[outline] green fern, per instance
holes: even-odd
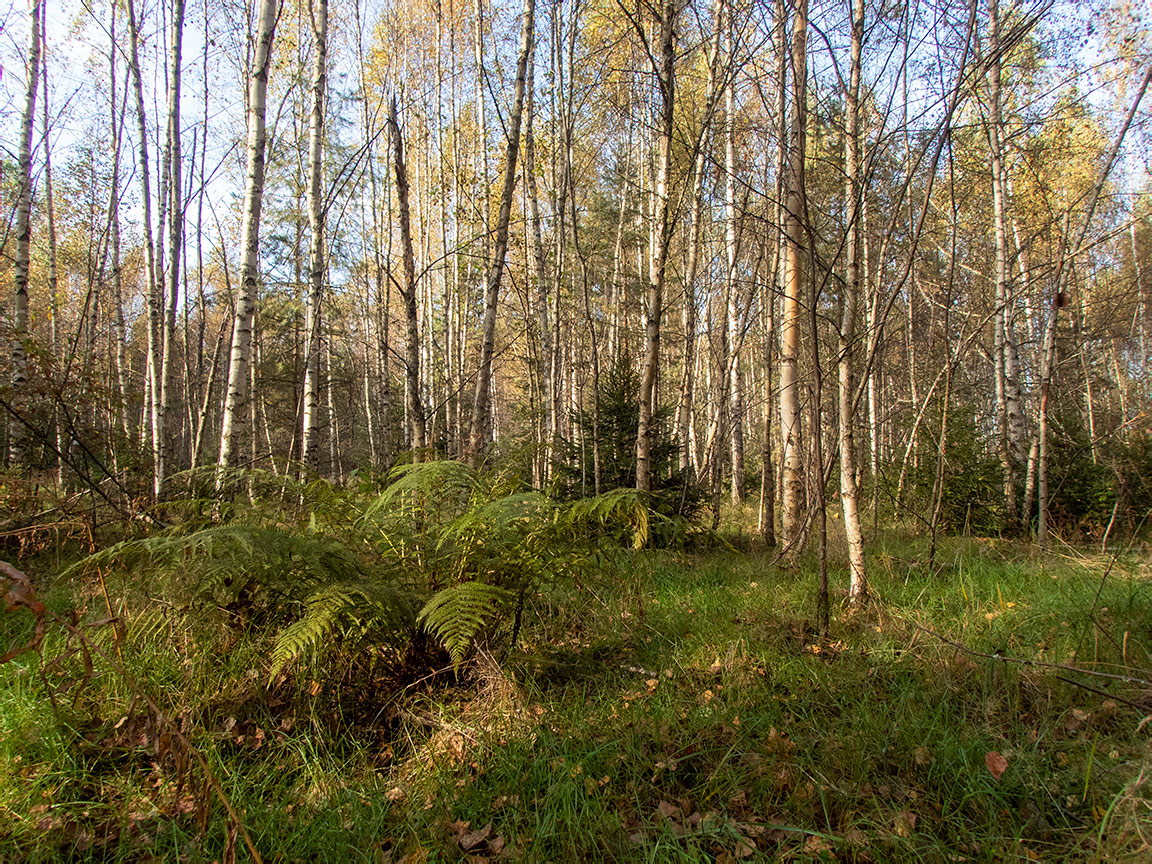
[[[463,463],[449,460],[407,464],[396,467],[389,473],[389,485],[365,511],[363,518],[367,520],[393,510],[402,502],[423,510],[450,507],[463,508],[470,500],[476,486],[477,474],[473,469]]]
[[[325,585],[305,600],[305,615],[282,630],[272,651],[270,677],[274,677],[287,665],[307,651],[319,648],[326,639],[335,639],[347,644],[353,644],[370,637],[374,643],[389,645],[399,648],[414,625],[416,601],[413,595],[392,585],[376,583],[366,580]]]
[[[438,639],[448,652],[454,666],[458,668],[463,662],[479,635],[502,618],[515,595],[508,590],[481,582],[468,581],[443,589],[432,597],[419,613],[418,620],[431,635]]]
[[[512,494],[474,506],[448,525],[442,533],[437,548],[442,550],[450,546],[454,547],[460,572],[477,569],[474,559],[480,556],[501,557],[505,566],[522,567],[528,558],[535,556],[541,537],[555,528],[554,517],[558,510],[554,502],[539,493],[530,492]]]
[[[663,518],[649,511],[646,497],[628,488],[564,506],[524,487],[514,473],[482,474],[457,461],[407,464],[390,472],[388,487],[374,498],[369,484],[343,491],[319,481],[297,483],[254,473],[229,475],[230,481],[267,496],[263,503],[250,504],[246,495],[236,498],[227,523],[209,523],[213,509],[205,499],[183,509],[184,524],[146,538],[122,542],[81,562],[72,570],[87,573],[99,566],[138,571],[151,583],[166,576],[166,596],[183,599],[194,614],[220,607],[273,634],[269,663],[273,677],[306,655],[320,655],[332,645],[350,653],[369,645],[399,661],[419,627],[445,647],[455,667],[463,664],[475,646],[503,628],[518,632],[525,601],[545,581],[561,578],[589,555],[563,552],[572,537],[619,536],[638,549],[649,542],[653,520]],[[211,482],[212,474],[189,478],[189,486]]]
[[[623,529],[631,532],[633,549],[641,549],[648,543],[651,520],[664,518],[650,510],[641,493],[634,489],[623,488],[610,491],[595,497],[576,501],[567,510],[565,521],[572,529],[587,531],[591,527],[598,526],[610,529]]]

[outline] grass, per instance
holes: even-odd
[[[1152,831],[1147,714],[1148,686],[966,654],[927,631],[987,654],[1066,664],[1144,679],[1152,678],[1152,595],[1146,559],[1035,555],[1028,548],[998,541],[947,539],[937,554],[938,572],[924,571],[922,541],[893,535],[870,545],[871,610],[853,616],[839,608],[827,638],[814,634],[814,562],[807,558],[782,568],[756,552],[605,553],[603,567],[532,597],[521,645],[501,663],[483,659],[461,674],[399,684],[369,675],[366,657],[339,657],[325,667],[303,665],[277,686],[265,686],[273,634],[253,622],[172,607],[149,597],[146,581],[126,574],[107,585],[113,607],[125,606],[123,638],[106,625],[88,632],[126,665],[209,762],[266,861],[616,861],[845,860],[868,861],[1145,860]],[[223,813],[124,682],[97,658],[87,681],[80,654],[48,664],[65,649],[62,632],[52,631],[42,649],[0,667],[0,856],[6,860],[217,861],[246,855]],[[51,580],[28,566],[50,607],[84,609],[83,621],[108,616],[99,586]],[[31,635],[27,614],[0,617],[6,645]],[[1007,760],[1001,777],[992,775],[992,752]]]

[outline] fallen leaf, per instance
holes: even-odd
[[[738,859],[744,859],[755,855],[757,850],[755,844],[746,838],[741,837],[738,841],[733,854]]]
[[[470,831],[466,830],[469,823],[462,823],[465,830],[456,832],[457,843],[465,851],[474,850],[489,837],[492,827],[492,823],[490,822],[481,829]]]
[[[823,837],[812,835],[807,838],[804,845],[804,850],[807,854],[819,856],[822,853],[831,852],[831,846]]]
[[[662,816],[667,819],[678,819],[682,814],[680,807],[667,801],[662,800],[658,802],[657,809]]]
[[[926,747],[921,746],[916,748],[914,752],[914,759],[917,765],[923,767],[929,765],[933,760],[933,758],[930,750]]]
[[[898,836],[907,838],[911,836],[915,828],[918,818],[916,814],[909,811],[901,811],[896,816],[894,822],[894,830]]]
[[[986,765],[989,771],[996,780],[999,780],[1006,770],[1007,766],[1007,760],[1003,755],[996,751],[988,751],[985,756]]]

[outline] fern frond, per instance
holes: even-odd
[[[389,474],[389,485],[365,510],[363,519],[368,520],[393,507],[405,498],[407,494],[421,502],[434,502],[438,508],[448,504],[464,505],[471,497],[477,481],[477,472],[463,463],[451,459],[429,462],[408,464],[395,467]]]
[[[96,567],[113,565],[174,574],[177,588],[195,597],[226,606],[247,589],[260,589],[275,602],[296,600],[319,584],[375,578],[347,544],[319,535],[300,533],[287,528],[228,524],[180,535],[177,528],[152,537],[122,542],[92,555],[65,571],[65,576],[89,572]]]
[[[634,489],[623,488],[610,491],[594,497],[580,500],[569,506],[565,521],[574,529],[585,529],[597,525],[611,529],[625,529],[631,531],[633,548],[641,549],[648,543],[650,520],[661,517],[650,510],[642,494]]]
[[[433,596],[419,613],[418,620],[431,635],[438,639],[448,652],[454,666],[459,667],[479,635],[503,616],[514,595],[507,590],[481,582],[469,581],[444,589]]]
[[[305,614],[280,632],[272,652],[270,677],[275,677],[284,667],[306,651],[320,647],[326,639],[335,638],[345,641],[373,633],[377,641],[399,643],[401,635],[410,630],[415,621],[415,599],[412,594],[393,585],[363,580],[325,585],[305,600]]]
[[[519,544],[525,535],[550,523],[552,515],[557,509],[556,504],[545,496],[535,492],[513,494],[483,503],[467,511],[451,523],[443,532],[440,543],[457,542],[467,535],[479,538],[487,545],[497,548]]]

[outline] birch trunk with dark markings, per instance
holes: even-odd
[[[257,28],[256,46],[249,81],[247,129],[247,165],[242,232],[243,261],[240,286],[237,292],[227,388],[221,424],[221,440],[218,463],[221,469],[233,467],[238,452],[243,452],[243,425],[246,421],[253,336],[259,273],[259,241],[261,208],[264,190],[266,147],[266,95],[277,16],[278,3],[274,0],[261,0]]]
[[[315,471],[318,465],[318,438],[321,306],[325,269],[324,251],[325,233],[325,217],[322,186],[327,58],[328,0],[313,0],[309,4],[313,41],[313,63],[309,133],[308,215],[310,235],[309,260],[309,283],[305,314],[305,369],[302,400],[302,461],[308,470]]]

